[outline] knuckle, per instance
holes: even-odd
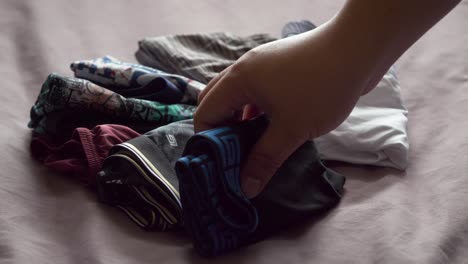
[[[244,72],[245,64],[242,60],[238,60],[240,61],[235,62],[230,68],[229,72],[225,75],[227,75],[226,77],[227,79],[234,78],[239,77],[237,76],[242,76]]]
[[[260,49],[257,47],[255,48],[254,48],[245,53],[241,58],[245,59],[249,59],[253,58],[258,57],[261,53]]]
[[[254,48],[243,55],[233,64],[231,65],[229,70],[229,74],[234,76],[243,75],[247,74],[249,71],[249,67],[251,67],[253,62],[255,61],[257,57],[259,57],[261,52]]]

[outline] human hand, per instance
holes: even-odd
[[[251,151],[242,171],[241,176],[242,189],[249,198],[257,196],[284,161],[304,142],[329,132],[343,122],[352,110],[360,95],[370,90],[380,79],[373,70],[372,60],[367,60],[362,56],[360,47],[348,44],[350,35],[342,34],[338,26],[332,21],[309,32],[263,45],[250,51],[212,80],[199,97],[200,104],[194,118],[196,132],[207,130],[236,119],[240,111],[246,119],[253,117],[264,111],[270,118],[270,125]]]

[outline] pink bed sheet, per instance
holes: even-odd
[[[257,0],[243,1],[228,0],[224,1],[210,0],[198,1],[170,0],[120,1],[2,0],[0,4],[0,143],[0,263],[217,263],[468,263],[468,253],[468,15],[468,2],[464,1],[408,51],[397,63],[404,101],[409,110],[410,165],[405,173],[383,168],[334,164],[335,168],[347,176],[346,195],[338,207],[326,215],[285,231],[267,240],[215,260],[205,260],[196,255],[184,234],[143,232],[117,210],[98,203],[95,194],[74,180],[51,172],[33,160],[29,153],[30,132],[26,126],[30,109],[48,72],[57,72],[72,76],[68,66],[74,60],[110,55],[122,60],[133,62],[138,40],[144,37],[164,34],[227,31],[239,34],[268,33],[278,36],[282,25],[289,20],[307,18],[318,24],[327,20],[338,10],[343,1],[316,1],[304,0],[282,1]]]

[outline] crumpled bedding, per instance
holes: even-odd
[[[319,25],[332,16],[344,1],[313,1],[299,0],[287,3],[262,0],[240,1],[194,1],[182,0],[166,1],[146,0],[135,2],[112,1],[6,0],[0,2],[0,82],[2,91],[0,109],[1,170],[0,185],[0,263],[190,263],[214,262],[197,257],[187,236],[176,233],[144,232],[113,208],[100,204],[94,194],[77,180],[54,173],[33,160],[29,153],[30,131],[26,126],[30,109],[43,81],[51,71],[72,77],[68,64],[78,59],[97,57],[110,54],[124,61],[135,62],[134,55],[138,41],[145,37],[169,34],[226,31],[242,35],[268,33],[278,36],[282,25],[289,20],[306,18]],[[313,219],[273,237],[215,260],[224,263],[465,263],[468,256],[468,144],[467,130],[468,92],[468,1],[463,2],[410,49],[396,64],[403,99],[408,110],[410,151],[408,169],[404,172],[387,168],[327,163],[331,167],[347,177],[346,193],[338,206],[328,214]]]

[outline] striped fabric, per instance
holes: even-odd
[[[241,246],[255,242],[309,217],[329,209],[338,203],[342,195],[345,177],[323,166],[313,142],[307,142],[296,151],[280,168],[260,195],[251,201],[243,194],[240,184],[240,173],[241,165],[250,150],[269,124],[265,116],[254,120],[245,121],[231,126],[221,127],[196,134],[187,143],[183,156],[176,164],[176,170],[180,183],[180,192],[183,209],[184,226],[192,238],[195,249],[203,256],[217,256],[228,252]]]
[[[136,224],[145,230],[158,231],[174,230],[184,227],[192,237],[194,246],[202,256],[215,256],[257,241],[310,216],[329,209],[339,202],[343,191],[344,177],[325,167],[320,161],[317,150],[312,142],[306,143],[288,159],[273,177],[267,187],[256,199],[248,200],[241,191],[239,180],[240,167],[249,150],[262,133],[268,123],[266,117],[229,126],[221,127],[194,135],[193,120],[180,121],[158,128],[143,135],[113,147],[96,179],[99,199],[103,202],[118,208],[123,212]]]
[[[220,72],[232,64],[244,54],[248,51],[260,45],[273,41],[277,39],[267,34],[256,34],[245,37],[238,36],[230,33],[208,33],[204,34],[193,34],[171,35],[148,38],[139,41],[139,48],[135,55],[137,59],[141,64],[188,77],[206,84]],[[283,28],[281,34],[283,38],[306,32],[315,28],[314,24],[306,20],[288,22]]]
[[[179,221],[182,211],[180,203],[179,193],[175,188],[156,167],[152,164],[147,162],[148,158],[145,154],[130,144],[121,144],[121,149],[107,158],[104,163],[103,170],[98,173],[98,192],[100,201],[116,206],[129,216],[132,221],[142,228],[148,230],[157,230],[164,231],[175,228],[180,224]]]
[[[149,38],[147,38],[139,42],[139,49],[135,55],[137,59],[141,64],[175,74],[183,75],[203,83],[207,83],[217,74],[232,64],[246,52],[260,45],[276,40],[276,39],[266,34],[257,34],[245,37],[238,36],[228,33],[211,33],[207,34],[172,35]]]
[[[392,67],[379,83],[375,89],[360,98],[348,118],[336,129],[316,139],[315,143],[323,159],[341,161],[350,163],[389,167],[404,170],[408,164],[408,153],[409,147],[407,131],[407,111],[401,98],[400,87],[395,71]],[[137,60],[143,64],[190,77],[191,78],[206,83],[223,70],[231,65],[247,51],[259,45],[276,39],[266,35],[255,35],[247,37],[241,37],[224,33],[209,34],[175,35],[147,38],[139,42],[139,48],[136,54]],[[282,30],[282,37],[288,37],[313,29],[314,25],[307,20],[288,22]]]
[[[179,191],[179,183],[174,170],[175,163],[182,153],[186,143],[194,133],[193,126],[193,120],[178,121],[166,126],[155,129],[141,136],[115,146],[111,149],[110,154],[104,162],[102,170],[98,173],[97,180],[99,198],[103,202],[121,209],[136,224],[146,230],[154,230],[163,231],[175,229],[181,226],[182,209]]]

